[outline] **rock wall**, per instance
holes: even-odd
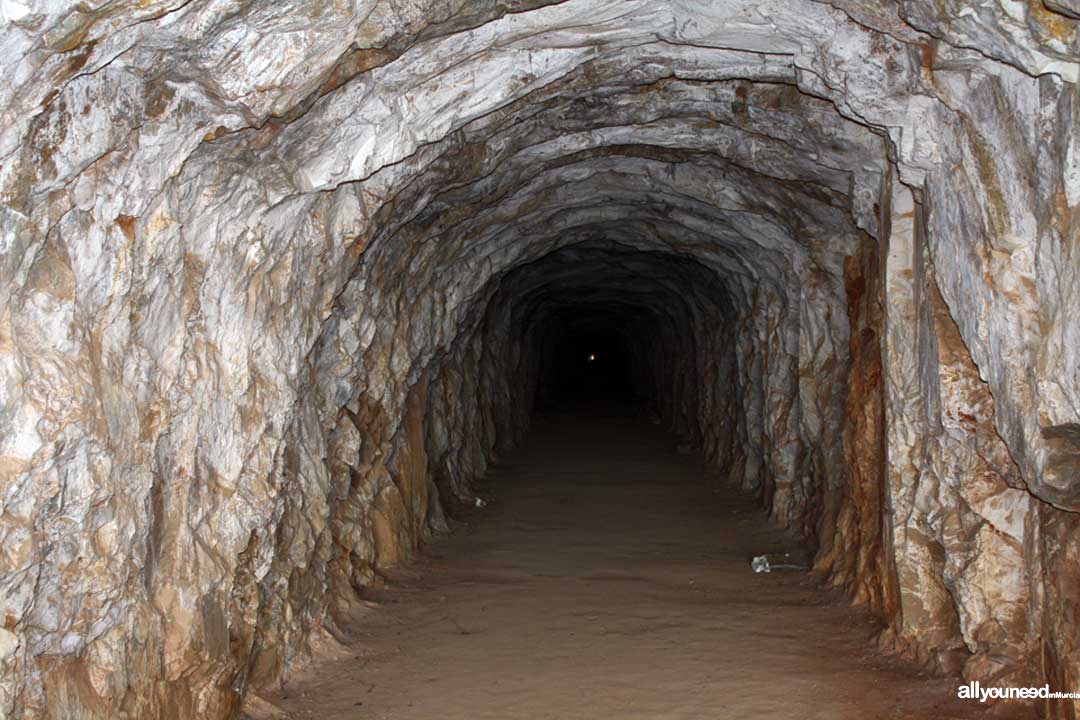
[[[525,433],[552,324],[570,300],[637,308],[633,328],[666,338],[662,349],[641,347],[637,372],[664,423],[702,450],[710,468],[760,496],[776,520],[799,530],[819,549],[817,564],[886,623],[881,644],[984,682],[1049,682],[1062,691],[1080,688],[1077,513],[1080,508],[1080,290],[1076,227],[1080,192],[1077,15],[1069,2],[928,0],[603,1],[359,0],[355,4],[228,2],[6,3],[0,7],[0,503],[0,714],[13,718],[228,718],[249,688],[276,682],[384,568],[407,557],[471,497],[470,482]],[[1080,706],[1058,702],[1042,709],[1052,717],[1075,717]]]

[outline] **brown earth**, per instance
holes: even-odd
[[[935,719],[987,717],[986,708],[955,698],[958,680],[929,677],[899,659],[879,654],[873,642],[879,626],[810,574],[796,571],[753,574],[749,562],[755,553],[800,551],[793,538],[770,526],[753,499],[704,477],[695,458],[673,452],[673,443],[655,427],[629,416],[595,412],[539,419],[527,443],[485,481],[490,504],[469,527],[435,541],[418,561],[367,597],[351,621],[349,644],[320,650],[321,657],[277,693],[250,703],[250,714],[326,720],[369,718],[468,720],[522,718],[738,718],[860,720],[871,718]],[[1009,716],[1021,708],[998,705],[994,716]]]

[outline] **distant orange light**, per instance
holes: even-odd
[[[596,359],[596,355],[594,354],[589,354],[588,356],[588,360],[591,362],[595,361]]]

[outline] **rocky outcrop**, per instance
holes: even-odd
[[[474,501],[469,482],[522,436],[544,376],[544,351],[573,307],[630,309],[625,336],[664,339],[629,345],[637,378],[666,424],[702,450],[711,469],[761,497],[777,520],[801,531],[819,548],[817,564],[887,624],[881,643],[970,678],[1080,688],[1077,513],[1080,509],[1080,305],[1077,26],[1073,3],[894,0],[615,1],[200,2],[30,3],[3,2],[0,162],[0,714],[10,717],[228,718],[249,688],[276,682],[365,587],[445,524],[444,513]],[[1073,718],[1080,706],[1059,701],[1044,711]]]

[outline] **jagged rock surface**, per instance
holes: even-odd
[[[444,525],[443,511],[472,500],[469,482],[526,430],[546,332],[569,301],[628,306],[666,342],[638,349],[642,381],[668,426],[702,448],[711,468],[761,496],[777,520],[800,530],[819,547],[818,564],[888,625],[881,642],[937,667],[987,681],[1080,687],[1080,341],[1078,29],[1073,2],[928,0],[486,1],[28,3],[4,0],[0,93],[0,716],[227,718],[248,688],[274,683],[364,586]],[[1072,718],[1080,707],[1057,703],[1048,712]]]

